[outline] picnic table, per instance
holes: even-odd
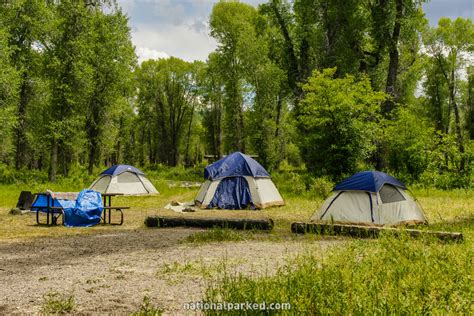
[[[64,224],[64,210],[63,206],[55,205],[55,199],[68,200],[77,200],[77,193],[70,192],[66,193],[55,193],[48,191],[46,192],[41,192],[35,193],[36,198],[43,196],[46,198],[46,206],[35,206],[36,212],[36,220],[37,224],[41,224],[39,214],[40,211],[46,213],[46,225],[56,225],[60,217],[62,217],[62,224]],[[126,206],[112,206],[112,197],[124,195],[120,193],[106,193],[102,194],[103,204],[103,212],[101,218],[104,224],[118,225],[122,225],[124,220],[123,210],[131,208]],[[112,223],[112,210],[120,212],[120,221],[116,223]]]

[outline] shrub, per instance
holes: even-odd
[[[313,173],[319,175],[327,174],[337,177],[346,173],[353,173],[359,161],[363,161],[375,150],[374,141],[381,125],[378,123],[380,104],[385,98],[385,94],[372,89],[369,78],[361,77],[358,81],[354,76],[347,75],[341,78],[336,77],[336,68],[331,69],[325,69],[321,72],[315,71],[303,88],[305,95],[297,110],[297,116],[301,154],[308,169]]]
[[[312,184],[310,188],[310,190],[316,197],[323,198],[321,199],[327,198],[332,191],[334,187],[334,183],[327,177],[321,177],[319,178],[313,179]]]

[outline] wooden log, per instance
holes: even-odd
[[[224,218],[208,218],[186,217],[172,217],[150,216],[145,219],[145,225],[148,227],[177,227],[181,226],[188,227],[213,228],[213,227],[238,229],[243,230],[250,230],[254,229],[261,230],[272,230],[274,224],[272,219],[246,219]]]
[[[365,238],[377,238],[381,232],[389,232],[395,234],[401,234],[405,233],[412,237],[431,236],[446,241],[462,241],[463,237],[462,233],[456,232],[449,232],[433,231],[413,229],[404,229],[389,227],[380,227],[356,225],[331,224],[315,223],[307,223],[297,222],[291,224],[291,229],[293,233],[303,234],[306,233],[311,233],[331,235],[340,235]]]

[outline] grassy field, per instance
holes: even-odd
[[[251,277],[229,272],[221,273],[209,283],[204,299],[210,302],[226,301],[231,302],[290,302],[292,306],[291,313],[335,314],[413,314],[469,314],[474,311],[472,303],[473,291],[474,190],[458,190],[416,189],[413,193],[418,199],[430,223],[425,229],[463,232],[464,243],[442,243],[438,241],[422,239],[414,240],[407,237],[398,238],[388,235],[376,240],[361,240],[339,237],[345,240],[344,247],[336,247],[327,257],[311,251],[289,262],[275,274],[256,277]],[[161,195],[145,197],[116,197],[114,205],[128,205],[132,208],[125,213],[125,222],[123,226],[112,226],[100,225],[89,228],[43,227],[35,225],[35,217],[28,215],[10,215],[9,211],[15,204],[21,190],[40,191],[51,189],[57,191],[77,191],[88,185],[79,181],[75,183],[65,181],[57,184],[11,185],[0,185],[0,241],[7,242],[45,237],[57,237],[96,234],[147,229],[143,223],[147,215],[181,215],[162,208],[171,201],[191,201],[197,192],[197,188],[170,187],[170,180],[164,180],[156,174],[151,178]],[[193,213],[185,216],[219,216],[257,218],[268,217],[274,220],[275,228],[271,233],[239,232],[215,229],[204,232],[198,232],[186,238],[181,242],[201,244],[216,242],[252,240],[266,240],[273,242],[298,238],[309,244],[316,242],[320,237],[291,235],[290,223],[296,221],[306,221],[319,207],[324,199],[313,195],[282,192],[286,202],[286,206],[259,211],[209,211]],[[183,178],[167,175],[175,180]]]
[[[165,205],[172,201],[191,201],[197,193],[197,188],[182,188],[178,186],[170,187],[170,180],[153,180],[161,194],[155,196],[137,197],[117,197],[113,200],[115,205],[127,205],[132,208],[125,213],[125,224],[119,227],[101,225],[89,228],[44,227],[35,225],[35,219],[30,216],[9,216],[10,209],[15,206],[19,193],[23,190],[29,190],[33,192],[40,192],[49,189],[56,191],[78,191],[87,186],[83,183],[74,184],[68,183],[56,183],[36,184],[32,186],[24,185],[0,185],[0,239],[11,239],[47,236],[59,237],[63,235],[84,234],[93,234],[100,231],[136,229],[144,227],[143,223],[146,216],[153,215],[180,215],[174,212],[164,209]],[[469,239],[472,224],[474,204],[474,190],[460,190],[444,191],[436,189],[418,189],[413,192],[421,204],[432,227],[449,231],[460,230],[466,233]],[[282,192],[286,202],[286,206],[257,211],[238,211],[226,212],[214,210],[192,214],[186,214],[186,216],[220,216],[257,218],[268,217],[273,219],[275,223],[275,230],[270,234],[280,236],[290,236],[289,227],[291,222],[308,220],[323,202],[323,198],[305,195],[286,194]]]

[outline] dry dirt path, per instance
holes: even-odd
[[[187,236],[198,231],[194,229],[138,229],[114,233],[58,238],[38,238],[26,241],[16,241],[0,242],[0,314],[19,313],[38,313],[41,309],[45,294],[55,292],[73,296],[76,304],[75,313],[102,312],[125,314],[138,310],[145,296],[149,297],[153,305],[157,306],[169,314],[187,314],[182,309],[183,303],[202,300],[203,291],[211,278],[218,277],[226,265],[227,271],[253,274],[272,273],[279,266],[285,263],[287,259],[308,251],[308,247],[323,252],[337,242],[324,240],[312,242],[302,239],[282,241],[254,241],[194,244],[181,243]]]

